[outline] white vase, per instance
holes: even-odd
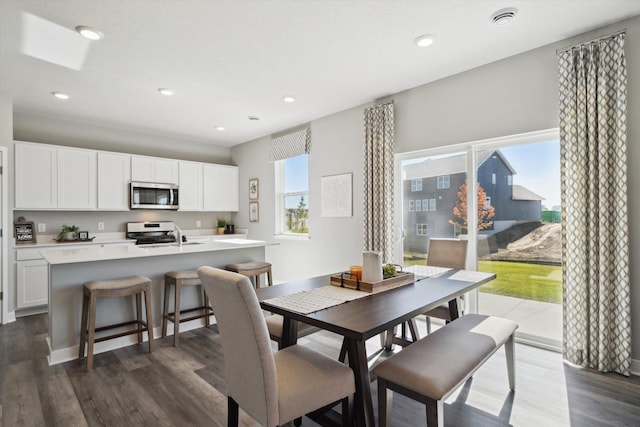
[[[363,262],[362,279],[364,282],[373,283],[378,282],[383,280],[382,267],[382,253],[378,251],[363,251]]]

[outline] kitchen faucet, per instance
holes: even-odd
[[[183,236],[182,231],[178,226],[174,224],[174,234],[177,230],[177,234],[178,246],[181,247],[182,247],[183,241],[182,242]]]

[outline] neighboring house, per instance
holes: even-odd
[[[453,209],[457,203],[460,186],[466,181],[466,154],[460,154],[442,158],[430,158],[421,162],[404,166],[402,171],[403,177],[404,247],[406,251],[425,252],[428,240],[432,237],[454,237],[465,232],[448,222],[457,219],[453,214]],[[544,198],[519,185],[513,185],[513,176],[517,173],[499,149],[480,154],[478,160],[478,182],[486,193],[485,206],[493,206],[495,210],[492,226],[480,232],[481,235],[489,235],[508,228],[517,223],[535,221],[541,221],[541,202]]]

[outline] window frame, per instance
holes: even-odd
[[[285,192],[286,176],[286,161],[292,158],[273,161],[274,166],[275,184],[275,195],[274,199],[275,209],[275,224],[274,237],[279,238],[301,240],[308,240],[310,233],[295,233],[287,230],[286,223],[286,206],[285,201],[287,197],[305,196],[307,204],[307,228],[310,229],[309,225],[310,219],[309,215],[310,211],[310,205],[309,189],[307,185],[307,191]],[[303,154],[300,156],[306,156],[307,160],[307,177],[309,174],[309,154]]]
[[[446,189],[450,188],[450,175],[439,175],[441,176],[437,176],[437,189]]]
[[[419,179],[412,179],[411,182],[411,192],[415,192],[422,191],[422,180],[421,178]]]

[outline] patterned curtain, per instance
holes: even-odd
[[[624,32],[559,52],[559,93],[561,150],[563,250],[563,356],[571,363],[605,372],[613,371],[629,376],[631,361],[631,291],[630,286],[627,200],[626,93],[626,70],[624,52]]]
[[[364,250],[381,251],[383,255],[383,262],[392,262],[393,250],[394,186],[394,103],[389,103],[372,107],[365,110],[364,184]]]
[[[270,162],[291,158],[310,153],[311,137],[309,128],[304,128],[299,130],[290,132],[276,137],[273,137],[270,144]]]

